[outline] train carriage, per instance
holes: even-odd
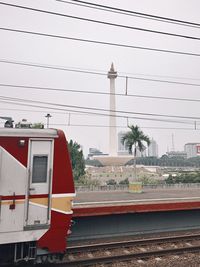
[[[70,231],[72,212],[72,201],[75,195],[70,159],[67,149],[67,144],[64,133],[60,130],[52,129],[25,129],[3,128],[0,131],[0,264],[13,263],[17,263],[23,261],[31,261],[35,263],[48,262],[52,262],[60,258],[64,255],[66,248],[66,238]]]

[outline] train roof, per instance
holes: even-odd
[[[57,129],[32,129],[28,128],[22,129],[24,128],[0,128],[0,138],[1,136],[14,137],[43,137],[54,138],[58,137],[58,134]]]

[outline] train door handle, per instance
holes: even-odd
[[[30,191],[34,191],[36,189],[34,188],[29,188]]]

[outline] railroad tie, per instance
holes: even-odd
[[[94,258],[94,255],[91,253],[87,253],[87,256],[90,258]]]
[[[185,244],[190,247],[192,247],[192,244],[188,242],[185,243]]]
[[[155,259],[156,261],[160,261],[163,260],[159,257],[156,257]]]
[[[142,252],[146,252],[148,250],[145,248],[141,247],[139,248]]]
[[[109,256],[112,254],[110,251],[105,251],[105,254]]]
[[[173,257],[174,259],[178,259],[181,258],[177,255],[174,255]]]
[[[75,259],[73,255],[68,255],[68,259],[71,261],[74,261]]]
[[[130,251],[129,251],[125,249],[122,251],[126,254],[130,254]]]
[[[137,260],[138,263],[142,264],[146,263],[142,260],[141,259]]]

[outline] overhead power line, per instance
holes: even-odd
[[[76,127],[81,127],[98,128],[112,128],[114,127],[119,128],[127,128],[128,126],[121,125],[111,126],[106,125],[90,124],[85,124],[63,123],[52,123],[51,121],[51,125],[54,126],[59,126]],[[196,130],[196,129],[189,127],[185,128],[181,127],[162,127],[150,126],[144,127],[140,126],[140,128],[162,130],[188,130],[192,131]],[[18,109],[14,109],[17,111],[35,112],[38,112],[43,113],[42,111],[24,110]],[[4,122],[0,122],[0,124],[4,124]],[[50,112],[53,113],[60,113],[58,112]],[[11,110],[13,109],[9,109],[7,110]],[[64,114],[66,113],[61,113]],[[70,114],[72,114],[71,112]]]
[[[200,24],[198,23],[188,21],[184,20],[180,20],[172,18],[155,15],[144,13],[134,11],[110,6],[93,3],[85,1],[77,0],[71,0],[72,3],[77,5],[79,4],[83,5],[86,7],[91,7],[97,9],[118,13],[126,15],[135,16],[137,16],[148,19],[157,20],[163,22],[171,23],[180,25],[193,27],[198,28],[200,27]],[[59,0],[55,0],[58,2],[70,3],[69,1]]]
[[[180,82],[176,81],[164,80],[159,79],[147,78],[137,77],[129,76],[125,76],[128,77],[130,79],[137,80],[146,81],[155,82],[164,83],[181,85],[196,86],[200,86],[200,84],[192,83]]]
[[[74,72],[79,73],[90,74],[103,76],[107,76],[107,74],[106,72],[98,71],[89,70],[78,68],[67,67],[61,66],[51,65],[41,64],[29,62],[24,62],[12,60],[8,60],[0,59],[1,64],[2,63],[5,63],[19,65],[25,66],[36,67],[48,69],[50,69],[62,71]],[[118,77],[127,77],[125,76],[119,76],[118,74]]]
[[[42,63],[28,62],[12,60],[0,59],[0,62],[3,63],[21,65],[33,67],[37,67],[65,71],[73,72],[77,72],[96,75],[107,76],[108,70],[103,70],[79,67],[52,65],[53,64],[50,65]],[[117,77],[122,78],[139,79],[145,79],[137,76],[142,76],[153,77],[166,78],[178,80],[195,80],[200,81],[200,78],[185,77],[181,76],[163,75],[155,74],[139,73],[135,73],[117,71],[118,75]],[[171,83],[169,82],[180,83],[176,81],[151,78],[150,81],[160,82],[166,82]],[[180,82],[181,85],[191,85],[198,86],[199,84],[190,83],[186,83]]]
[[[46,14],[58,16],[65,17],[82,21],[104,25],[115,27],[123,28],[131,30],[141,31],[151,33],[158,34],[175,37],[188,39],[195,40],[200,40],[200,38],[198,37],[185,35],[172,33],[168,32],[159,31],[143,28],[120,24],[108,22],[100,20],[96,20],[82,17],[69,15],[67,14],[55,12],[39,9],[19,5],[11,4],[3,2],[0,1],[0,4],[3,5],[12,7],[17,8],[23,9],[35,12],[45,13]]]
[[[169,50],[153,48],[137,46],[129,45],[125,44],[115,43],[100,41],[93,40],[87,39],[70,37],[61,35],[58,35],[46,33],[31,31],[22,30],[18,29],[2,27],[0,27],[0,30],[19,33],[25,34],[29,34],[37,36],[41,36],[45,37],[56,38],[64,40],[70,40],[74,41],[85,42],[95,44],[107,45],[112,46],[127,48],[136,49],[146,50],[151,51],[168,53],[175,54],[191,56],[195,56],[199,57],[200,55],[200,54],[196,53],[183,52],[181,51]]]
[[[159,119],[142,117],[139,117],[127,115],[128,116],[120,115],[116,115],[118,114],[113,115],[113,114],[111,115],[103,113],[90,111],[78,110],[64,108],[60,108],[56,107],[46,106],[47,104],[44,102],[43,106],[36,104],[30,104],[26,102],[22,103],[23,102],[16,102],[16,100],[6,99],[3,98],[2,100],[0,100],[1,103],[5,103],[17,105],[22,106],[27,106],[37,108],[45,109],[45,113],[48,107],[48,110],[57,110],[61,111],[70,112],[87,115],[97,116],[110,117],[123,118],[127,120],[128,117],[128,119],[141,120],[147,121],[162,122],[173,123],[186,124],[193,125],[193,122],[192,122],[180,120]]]
[[[55,107],[70,108],[75,108],[80,111],[82,112],[82,110],[88,112],[93,111],[98,112],[96,111],[103,112],[107,112],[107,114],[105,113],[101,113],[101,115],[103,114],[107,116],[113,116],[111,115],[113,114],[110,115],[110,112],[114,113],[114,115],[115,117],[119,113],[121,117],[126,118],[130,115],[137,115],[155,117],[159,117],[184,119],[193,120],[200,120],[200,117],[190,116],[172,115],[168,114],[164,114],[148,113],[131,111],[117,110],[112,110],[100,108],[92,107],[81,106],[71,105],[56,103],[47,102],[31,100],[29,99],[16,98],[3,96],[0,96],[0,99],[7,101],[17,101],[23,103],[32,103],[43,104]],[[155,120],[154,118],[150,118],[151,120]],[[150,119],[148,118],[143,118],[146,119]],[[95,113],[95,115],[97,114],[99,113]],[[142,116],[141,119],[143,119]]]
[[[0,111],[4,110],[11,111],[28,112],[38,113],[42,113],[44,112],[40,110],[30,109],[26,109],[12,108],[2,108],[1,106]],[[52,111],[51,113],[66,115],[66,112],[60,112]],[[45,113],[46,115],[46,112]]]
[[[8,84],[0,83],[0,87],[5,87],[16,88],[25,89],[50,91],[65,92],[75,93],[99,95],[111,95],[127,97],[131,97],[142,98],[151,99],[164,100],[177,101],[196,102],[200,102],[200,99],[184,98],[172,97],[160,96],[142,95],[137,94],[115,93],[111,93],[107,92],[83,90],[69,89],[60,88],[50,87],[46,87],[34,86],[26,85]]]
[[[64,123],[60,123],[54,124],[56,123],[51,123],[51,125],[60,125],[65,126],[90,127],[96,127],[101,128],[101,127],[105,128],[114,127],[114,126],[91,124],[84,124]],[[144,127],[140,127],[142,128],[153,129],[164,130],[162,129],[173,130],[194,130],[194,128],[189,127],[185,128],[179,127],[163,127],[151,126],[148,126]],[[13,111],[23,112],[38,113],[43,113],[45,112],[40,110],[26,109],[8,108],[0,108],[1,112],[2,110]],[[67,115],[65,114],[78,115],[87,115],[89,114],[85,114],[79,113],[79,114],[71,112],[71,110],[70,109],[67,113],[63,111],[64,112],[62,112],[51,111],[51,113],[56,114]],[[126,126],[120,126],[118,125],[115,127],[120,128],[127,128],[127,124]],[[46,110],[46,107],[42,107],[45,108]],[[91,115],[93,115],[92,113]]]
[[[19,65],[25,66],[36,67],[47,69],[51,69],[55,70],[72,72],[79,73],[96,75],[105,76],[107,76],[107,72],[105,71],[97,71],[82,69],[78,68],[62,67],[64,66],[48,65],[35,63],[27,62],[23,62],[11,60],[7,60],[1,59],[0,60],[1,63],[5,63]],[[200,85],[200,84],[196,83],[190,83],[182,82],[167,80],[156,79],[150,78],[146,78],[127,75],[120,75],[119,73],[118,77],[123,78],[127,78],[135,80],[147,81],[154,82],[182,85],[199,87]],[[179,79],[186,79],[188,78],[182,77],[178,77],[176,78]],[[142,74],[136,74],[139,75],[144,75]],[[151,75],[149,76],[153,76],[155,75]],[[172,77],[175,79],[176,77]]]
[[[58,125],[73,127],[85,127],[94,128],[92,127],[97,128],[108,128],[112,127],[121,128],[127,128],[128,126],[119,125],[115,126],[102,125],[92,124],[76,124],[72,123],[68,124],[64,123],[66,124],[59,124],[61,123],[55,124],[56,123],[51,123],[51,125],[59,126]],[[154,126],[144,127],[140,126],[140,128],[144,129],[148,129],[165,130],[190,130],[194,131],[195,129],[190,127],[189,129],[189,127],[185,128],[173,127],[152,127]]]
[[[98,10],[114,13],[129,16],[136,17],[149,20],[158,21],[164,23],[173,24],[181,26],[195,28],[199,29],[200,28],[200,24],[196,23],[178,20],[175,19],[157,16],[152,15],[128,10],[120,9],[108,6],[102,7],[98,7],[103,5],[95,5],[97,4],[81,1],[76,1],[70,0],[73,2],[61,0],[55,0],[55,1],[64,3],[88,8]]]

